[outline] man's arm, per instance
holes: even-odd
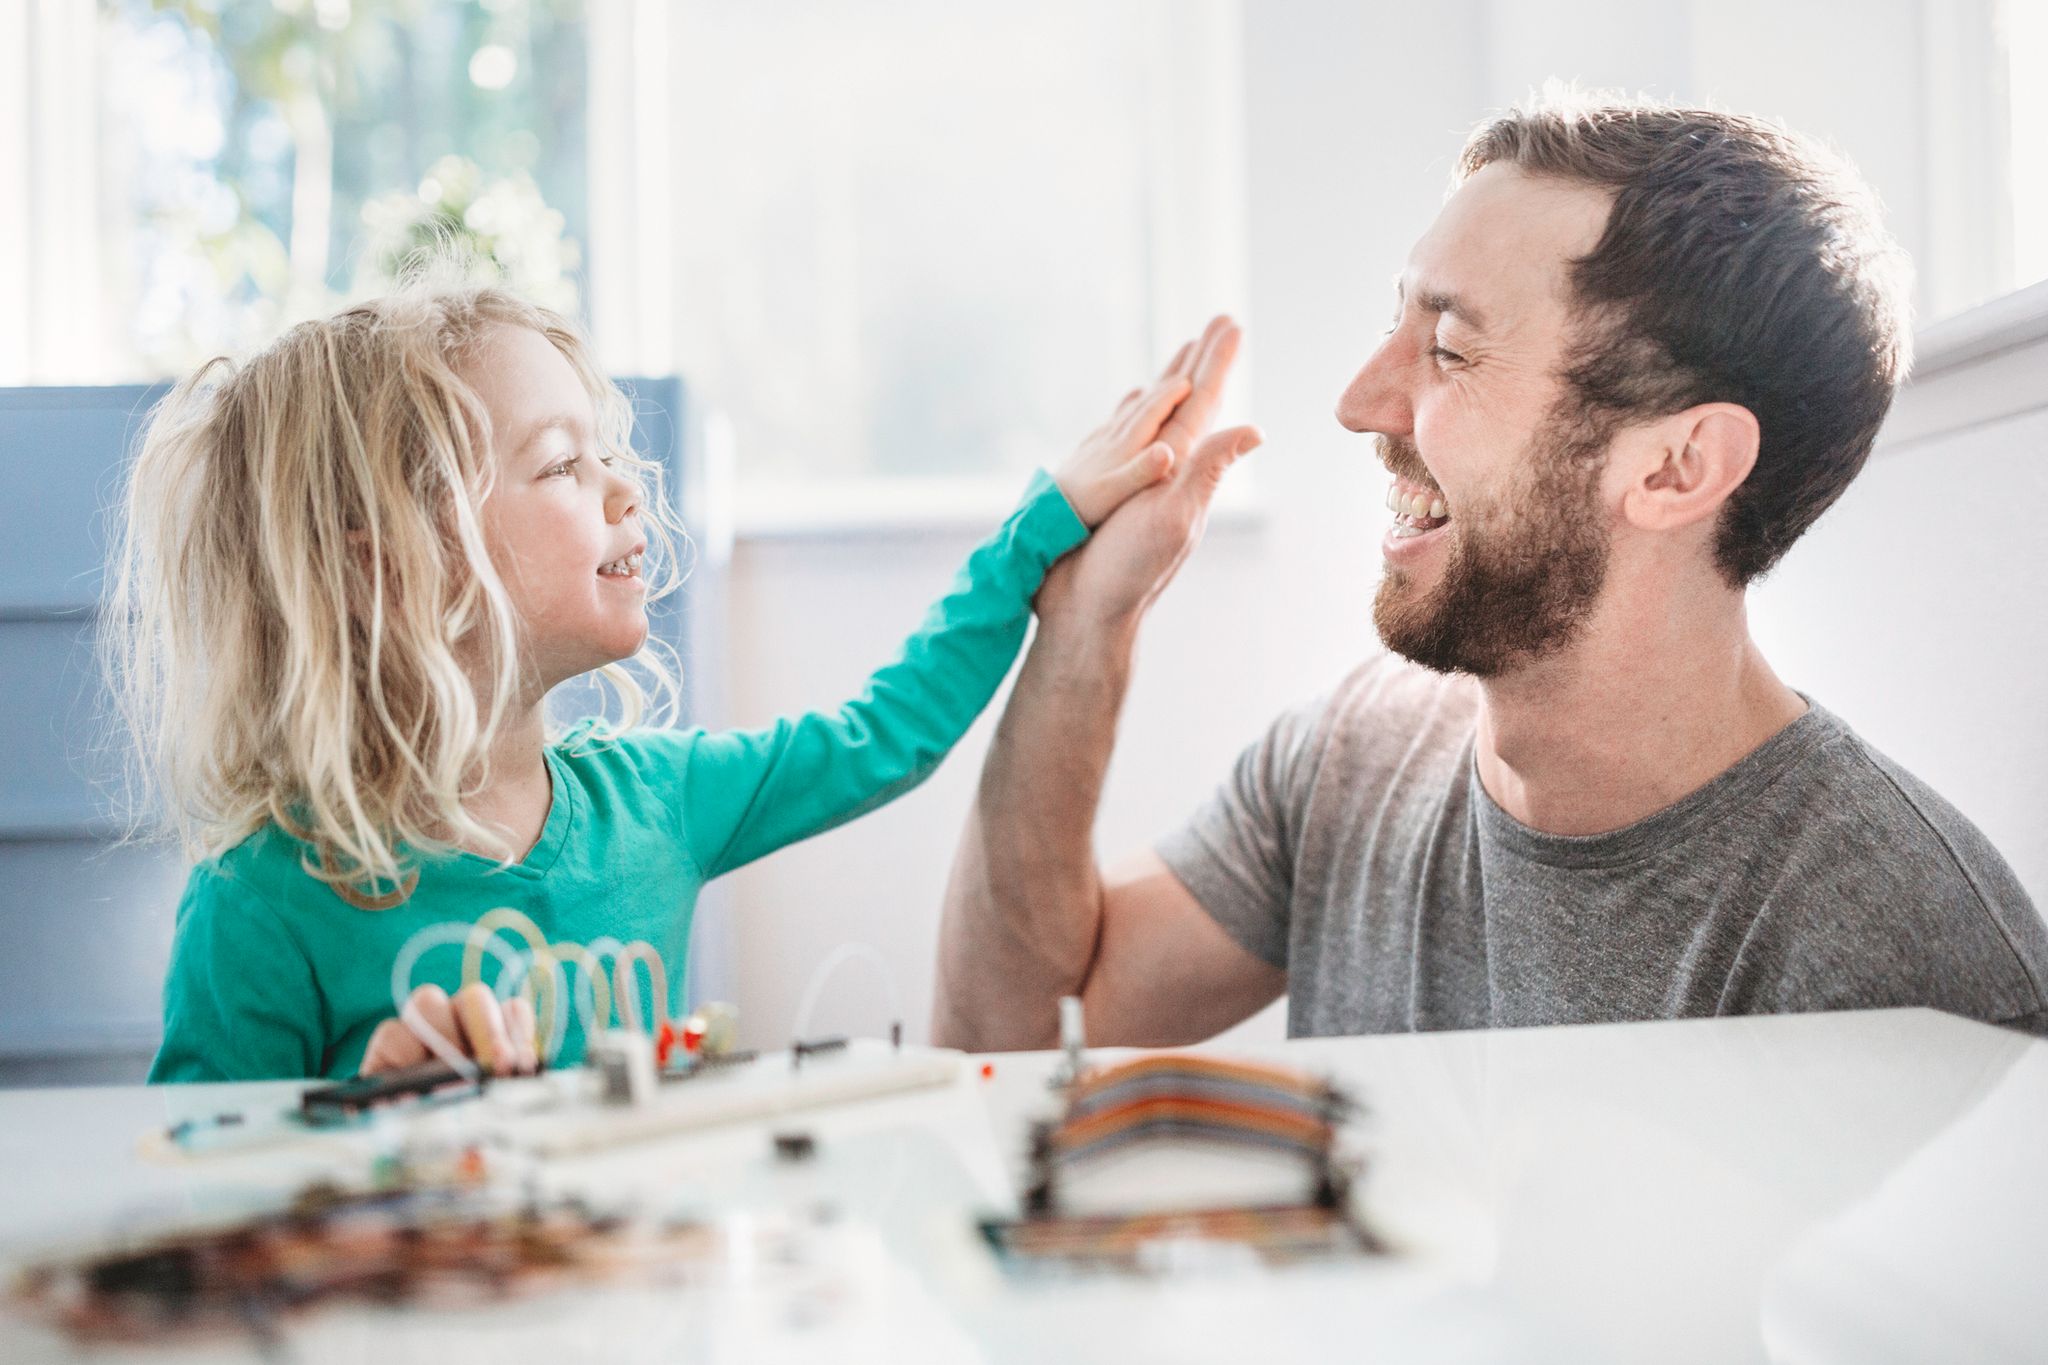
[[[1000,723],[949,884],[941,936],[934,1037],[945,1045],[980,1051],[1047,1047],[1056,1041],[1057,998],[1082,995],[1091,1042],[1167,1046],[1203,1039],[1251,1015],[1285,991],[1285,973],[1248,952],[1226,933],[1156,855],[1145,850],[1102,875],[1096,866],[1092,830],[1130,660],[1129,641],[1084,647],[1048,630],[1033,648]]]
[[[1285,993],[1287,974],[1244,949],[1217,922],[1156,854],[1147,849],[1128,857],[1105,874],[1103,892],[1104,913],[1100,948],[1082,991],[1090,1040],[1107,1044],[1166,1046],[1201,1041],[1249,1017]]]
[[[1193,372],[1193,391],[1160,435],[1177,453],[1172,477],[1121,507],[1081,551],[1054,568],[1038,598],[1040,627],[998,727],[947,892],[940,942],[933,1036],[943,1044],[983,1051],[1047,1046],[1055,1039],[1057,997],[1079,992],[1087,1006],[1092,1041],[1156,1043],[1204,1037],[1279,995],[1285,976],[1231,941],[1161,862],[1141,859],[1105,881],[1095,864],[1093,827],[1142,616],[1199,539],[1210,501],[1228,466],[1259,442],[1256,430],[1240,427],[1195,441],[1208,423],[1237,344],[1235,327],[1212,328],[1192,354],[1176,360]]]

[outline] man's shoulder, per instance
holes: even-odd
[[[1477,684],[1470,678],[1433,672],[1392,653],[1380,651],[1364,660],[1318,701],[1318,708],[1331,728],[1386,733],[1398,726],[1411,732],[1422,727],[1462,734],[1474,729],[1481,699]]]
[[[1763,927],[1763,940],[1777,938],[1801,971],[1831,978],[1834,988],[1852,992],[1867,968],[1888,984],[1916,981],[1956,1011],[1982,1017],[2048,1006],[2048,930],[2014,871],[1979,828],[1936,790],[1868,742],[1845,722],[1822,711],[1820,740],[1772,796],[1786,836],[1777,908],[1797,923]]]
[[[1393,654],[1381,652],[1362,662],[1310,708],[1315,722],[1317,747],[1346,767],[1364,765],[1411,768],[1461,762],[1476,731],[1481,695],[1473,679],[1434,673]]]
[[[1351,670],[1334,686],[1283,713],[1242,757],[1231,785],[1241,794],[1250,787],[1269,793],[1308,830],[1356,826],[1364,806],[1403,807],[1410,793],[1439,793],[1469,766],[1479,704],[1477,686],[1469,679],[1432,673],[1392,654],[1375,654]]]
[[[2031,904],[2015,874],[1982,831],[1934,788],[1877,748],[1841,719],[1815,705],[1818,718],[1817,739],[1784,799],[1800,807],[1797,829],[1811,830],[1836,848],[1856,848],[1874,854],[1877,866],[1893,870],[1910,869],[1927,877],[1964,882],[1985,900],[2000,904],[2018,903],[2031,911]]]

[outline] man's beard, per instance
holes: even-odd
[[[1433,671],[1491,678],[1566,647],[1585,626],[1605,581],[1610,546],[1596,495],[1609,434],[1578,414],[1559,411],[1537,429],[1530,441],[1526,463],[1533,475],[1482,525],[1477,506],[1456,506],[1447,533],[1455,535],[1439,581],[1426,595],[1418,595],[1407,573],[1390,567],[1376,594],[1373,620],[1386,647]],[[1412,476],[1424,467],[1410,442],[1382,438],[1382,457],[1392,470]]]

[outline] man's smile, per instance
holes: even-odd
[[[1395,524],[1390,534],[1395,539],[1411,538],[1440,528],[1450,520],[1448,504],[1441,490],[1398,479],[1388,490],[1386,505],[1395,514]]]

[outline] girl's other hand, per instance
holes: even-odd
[[[484,984],[471,983],[451,998],[436,985],[422,985],[409,996],[407,1009],[464,1056],[474,1059],[484,1072],[494,1075],[523,1075],[536,1073],[539,1064],[535,1013],[530,1002],[520,998],[500,1001]],[[385,1020],[373,1033],[358,1072],[365,1076],[415,1065],[437,1055],[402,1017]]]
[[[1128,499],[1166,478],[1211,419],[1224,378],[1235,355],[1241,331],[1229,318],[1214,318],[1200,338],[1184,344],[1152,387],[1130,390],[1104,425],[1089,435],[1054,474],[1055,481],[1083,523],[1092,530]]]

